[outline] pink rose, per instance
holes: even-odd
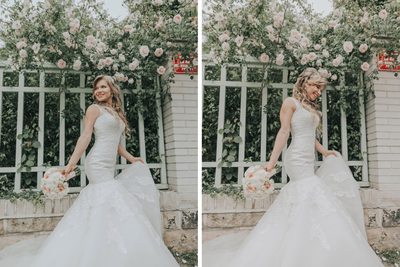
[[[382,20],[386,20],[387,16],[388,16],[388,12],[384,9],[380,11],[378,15],[379,15],[379,16]]]
[[[125,25],[124,28],[124,32],[131,33],[135,30],[134,29],[132,25]]]
[[[221,43],[222,43],[230,39],[229,35],[225,32],[221,34],[218,38]]]
[[[140,46],[139,51],[140,55],[143,57],[147,57],[149,54],[149,47],[146,45],[142,45],[144,46]]]
[[[343,45],[343,47],[344,51],[348,54],[352,52],[353,48],[353,45],[351,41],[345,41]]]
[[[332,65],[335,67],[338,67],[341,63],[342,65],[343,59],[344,58],[340,55],[339,55],[332,61]]]
[[[162,56],[164,52],[162,48],[157,48],[154,53],[155,56],[157,57],[161,57]]]
[[[38,53],[40,49],[40,43],[36,43],[32,45],[32,49],[34,53],[34,54],[38,54]]]
[[[19,56],[22,58],[27,58],[28,56],[28,54],[26,50],[22,49],[19,51]]]
[[[278,54],[280,55],[277,55],[275,63],[280,66],[284,64],[284,55],[282,54]]]
[[[316,53],[312,52],[308,54],[308,57],[309,61],[313,61],[317,59],[317,57]]]
[[[273,17],[273,22],[274,20],[273,24],[275,28],[278,28],[282,26],[283,24],[284,18],[284,14],[283,12],[279,12],[274,16]]]
[[[365,62],[361,65],[361,69],[364,71],[368,71],[370,67],[369,63]]]
[[[119,61],[124,62],[125,62],[126,59],[124,55],[122,54],[120,54],[119,57]]]
[[[19,50],[26,47],[27,45],[25,41],[22,40],[20,41],[16,44],[16,48]]]
[[[229,51],[230,47],[229,43],[225,42],[223,44],[222,42],[222,46],[221,44],[223,50],[225,51]]]
[[[361,44],[359,47],[360,54],[361,53],[365,53],[368,49],[368,45],[366,44]]]
[[[319,44],[315,44],[314,47],[314,49],[318,51],[319,50],[321,49],[321,45]]]
[[[90,35],[86,37],[86,41],[85,45],[87,49],[91,49],[91,48],[95,47],[96,43],[96,38],[92,35]]]
[[[63,69],[66,67],[66,63],[63,59],[59,59],[56,64],[58,68]]]
[[[138,67],[140,62],[136,59],[133,59],[133,60],[128,66],[131,71],[133,71]]]
[[[74,33],[78,32],[78,31],[80,27],[80,21],[78,19],[75,19],[71,20],[69,24],[70,30],[70,32],[74,34]]]
[[[105,64],[105,65],[109,66],[113,63],[113,59],[110,57],[106,57],[104,62]]]
[[[164,66],[159,66],[157,69],[157,73],[161,75],[163,75],[165,73],[166,69]]]
[[[238,47],[240,47],[242,45],[244,38],[243,36],[238,36],[235,38],[235,42]]]
[[[266,53],[262,53],[259,57],[260,62],[264,63],[268,63],[269,61],[269,57]]]
[[[21,29],[21,22],[18,20],[14,20],[16,21],[13,21],[12,25],[12,29],[17,30]]]
[[[177,24],[180,24],[182,21],[182,16],[179,14],[178,14],[173,17],[173,21]]]
[[[80,60],[78,59],[79,60],[75,60],[73,64],[73,69],[77,71],[79,71],[81,68],[81,64],[82,64]]]

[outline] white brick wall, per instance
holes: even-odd
[[[188,75],[181,75],[177,74],[174,79],[176,83],[172,83],[170,88],[171,100],[167,99],[164,104],[163,109],[164,131],[166,155],[167,173],[169,189],[177,192],[179,197],[179,206],[187,208],[197,208],[197,184],[198,180],[197,173],[197,158],[198,150],[197,145],[198,135],[197,122],[198,118],[197,105],[198,88],[197,87],[197,75],[192,81]]]
[[[366,105],[367,123],[367,140],[368,150],[369,172],[371,187],[378,189],[383,199],[400,199],[400,77],[394,77],[393,73],[380,72],[379,79],[374,81],[375,98],[370,97]]]

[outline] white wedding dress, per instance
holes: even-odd
[[[159,205],[159,193],[155,186],[150,172],[147,166],[141,163],[136,163],[125,169],[116,177],[114,177],[118,145],[125,126],[121,120],[103,107],[99,106],[101,112],[94,125],[95,143],[86,160],[85,169],[90,183],[81,192],[79,196],[51,234],[45,238],[36,238],[18,243],[6,248],[0,252],[0,267],[130,267],[137,266],[144,267],[179,266],[174,258],[163,242],[161,227],[161,217]]]
[[[281,189],[279,194],[272,205],[249,234],[243,233],[231,234],[219,237],[207,242],[203,246],[203,267],[209,267],[214,266],[241,267],[383,267],[382,263],[368,244],[365,230],[363,212],[357,184],[341,156],[329,156],[315,174],[315,132],[318,122],[316,116],[304,108],[295,98],[291,98],[297,106],[291,121],[291,128],[292,140],[284,158],[285,168],[290,178],[290,182]]]

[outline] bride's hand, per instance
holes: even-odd
[[[73,171],[74,167],[69,165],[67,165],[61,173],[67,177],[68,175],[69,174]]]
[[[264,165],[264,169],[268,172],[269,172],[274,168],[275,164],[270,163],[272,162],[266,162],[268,163]]]
[[[337,156],[336,151],[332,150],[326,150],[323,154],[323,155],[325,158],[331,155],[335,156],[336,157]]]
[[[134,157],[132,164],[138,162],[144,163],[144,160],[142,158],[138,157]]]

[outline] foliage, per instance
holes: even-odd
[[[175,258],[181,266],[186,267],[191,267],[198,266],[198,252],[196,251],[192,251],[181,253],[179,253],[174,251],[170,248],[171,251]]]
[[[154,75],[164,75],[166,65],[171,57],[181,53],[183,57],[193,60],[196,56],[197,44],[197,21],[196,12],[197,2],[190,0],[178,1],[174,0],[164,1],[128,1],[124,2],[130,14],[119,22],[112,19],[99,1],[94,0],[86,1],[64,1],[48,0],[34,4],[29,1],[11,1],[2,0],[0,3],[2,8],[0,37],[5,45],[3,53],[9,55],[8,62],[13,70],[30,69],[41,69],[47,61],[54,64],[62,71],[77,70],[91,71],[94,75],[101,74],[114,75],[118,81],[132,84],[139,78],[147,77],[154,79]],[[173,76],[170,72],[165,79]]]
[[[1,175],[0,178],[0,199],[4,199],[9,200],[14,203],[18,200],[26,200],[30,201],[36,206],[40,205],[43,206],[44,204],[44,200],[42,192],[38,191],[30,190],[25,190],[18,192],[14,192],[13,189],[13,182],[9,180],[9,178],[5,175]]]
[[[400,25],[400,4],[395,1],[379,1],[379,5],[362,5],[361,1],[336,1],[334,11],[326,17],[322,17],[314,12],[303,0],[290,1],[286,0],[279,1],[267,0],[248,1],[242,0],[229,0],[225,1],[210,1],[209,7],[211,11],[207,13],[204,31],[207,36],[204,49],[210,54],[210,58],[217,64],[232,62],[245,63],[248,56],[256,58],[269,68],[276,64],[294,67],[295,72],[300,72],[307,67],[317,67],[321,73],[332,81],[336,81],[347,72],[356,73],[370,70],[369,64],[377,52],[384,48],[389,55],[399,48],[399,33],[397,29]]]
[[[218,195],[226,195],[236,200],[243,199],[244,199],[243,190],[242,186],[240,186],[232,184],[226,184],[219,187],[216,187],[212,185],[203,186],[202,194],[203,193],[214,197]]]
[[[376,254],[381,258],[383,262],[389,266],[393,266],[395,267],[399,266],[400,262],[400,250],[398,249],[385,249],[387,250],[378,251],[380,250],[375,250]],[[389,265],[390,264],[392,265]]]

